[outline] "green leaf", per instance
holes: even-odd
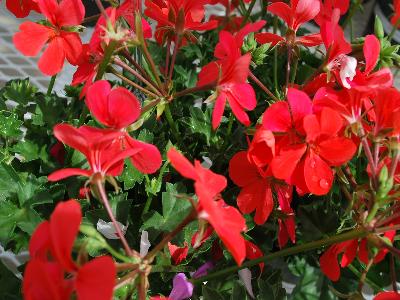
[[[247,295],[245,287],[238,281],[237,280],[234,284],[232,291],[231,300],[245,300],[247,299]]]
[[[188,127],[193,134],[197,133],[205,136],[207,144],[208,145],[210,144],[210,140],[212,132],[211,119],[211,110],[207,108],[206,112],[203,112],[200,108],[194,107],[190,107],[190,118],[185,118],[184,122]]]
[[[20,104],[26,105],[29,101],[34,101],[35,97],[35,95],[38,91],[38,88],[30,84],[29,78],[22,80],[21,79],[13,80],[7,83],[7,84],[4,88],[4,94],[3,94],[6,99],[14,101]]]
[[[142,230],[153,229],[160,231],[170,231],[174,229],[189,213],[191,208],[191,204],[187,201],[183,199],[177,198],[176,195],[179,194],[177,186],[167,183],[166,192],[162,192],[162,215],[157,212],[148,213],[151,215],[146,219],[141,228]]]
[[[19,176],[13,168],[13,167],[4,163],[0,163],[0,201],[17,192],[21,180]]]
[[[217,291],[208,287],[205,284],[202,289],[202,292],[203,300],[224,300],[223,296]]]
[[[0,243],[4,245],[5,244],[6,244],[8,240],[11,236],[13,232],[17,222],[18,221],[23,217],[24,211],[19,209],[18,207],[11,203],[7,202],[0,202]]]
[[[143,182],[144,176],[141,172],[134,167],[130,159],[125,160],[125,167],[123,173],[118,179],[124,183],[124,190],[128,190],[133,188],[134,187],[136,183],[140,184]]]
[[[15,113],[6,111],[1,111],[0,114],[0,135],[4,138],[16,138],[21,136],[22,135],[21,126],[24,122],[20,121]]]
[[[48,161],[48,155],[46,150],[46,146],[42,146],[41,148],[35,143],[29,140],[25,140],[20,142],[10,149],[12,150],[12,151],[21,155],[22,157],[22,161],[25,162],[29,162],[40,158],[44,161]]]

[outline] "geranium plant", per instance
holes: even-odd
[[[12,39],[16,50],[29,57],[38,57],[38,70],[51,77],[47,93],[42,93],[26,79],[11,80],[1,91],[0,237],[0,299],[51,299],[171,299],[363,299],[367,284],[377,299],[400,299],[397,287],[400,270],[398,235],[400,228],[400,93],[393,83],[400,63],[399,47],[392,39],[399,22],[399,2],[394,0],[391,34],[385,35],[381,20],[376,17],[374,32],[358,37],[344,35],[346,29],[352,29],[354,15],[362,6],[362,1],[306,0],[275,1],[137,0],[95,0],[99,14],[86,18],[83,0],[5,0],[6,8],[18,18],[27,17],[32,10],[41,15],[41,21],[23,21]],[[63,95],[53,92],[54,82],[66,63],[77,68]],[[225,15],[214,15],[210,7],[219,4],[225,9]],[[91,29],[92,35],[87,44],[81,40],[81,33]],[[314,32],[306,30],[312,21]],[[85,26],[94,21],[93,29]]]

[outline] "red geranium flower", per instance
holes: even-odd
[[[77,65],[82,49],[82,44],[78,33],[66,30],[67,28],[79,25],[83,20],[85,13],[85,8],[80,0],[63,0],[59,3],[54,0],[37,0],[41,13],[46,16],[50,25],[46,26],[28,21],[21,24],[20,31],[14,35],[13,40],[15,47],[26,56],[36,56],[46,43],[48,46],[44,51],[38,63],[39,68],[45,75],[55,75],[62,69],[65,59],[73,65]]]
[[[319,14],[314,18],[315,22],[320,25],[325,21],[323,20],[330,20],[331,17],[334,9],[339,9],[340,13],[340,15],[344,15],[348,11],[350,2],[350,0],[319,0],[321,5],[320,7],[321,7]]]
[[[101,129],[88,126],[84,126],[77,128],[67,124],[59,124],[54,127],[54,134],[57,139],[62,142],[77,150],[86,156],[90,169],[86,170],[77,168],[68,168],[55,171],[48,176],[49,181],[57,181],[72,176],[85,176],[89,177],[97,173],[101,174],[101,176],[116,176],[120,175],[123,169],[124,159],[135,154],[141,150],[141,148],[129,148],[125,150],[120,150],[119,139],[122,133],[114,130]]]
[[[116,274],[116,270],[112,258],[107,256],[98,257],[86,263],[79,265],[74,262],[71,255],[73,245],[79,231],[79,227],[82,220],[81,210],[79,203],[74,200],[59,203],[52,214],[49,221],[45,221],[40,224],[35,231],[30,241],[29,250],[31,259],[25,270],[23,284],[23,292],[26,299],[37,300],[68,299],[75,293],[79,300],[92,299],[108,300],[112,298]]]
[[[173,148],[168,151],[167,155],[173,167],[183,176],[191,179],[195,181],[195,190],[199,200],[197,208],[199,218],[208,221],[213,227],[217,234],[221,239],[234,258],[238,265],[242,263],[246,256],[246,249],[245,240],[241,234],[246,228],[246,221],[236,208],[229,206],[217,195],[226,187],[227,183],[226,178],[202,167],[199,161],[195,160],[194,166],[182,155]]]
[[[154,145],[139,141],[133,138],[124,129],[137,120],[140,115],[140,104],[136,97],[129,91],[126,88],[120,87],[113,89],[108,81],[102,80],[94,83],[89,89],[86,98],[86,103],[90,111],[99,122],[119,132],[120,134],[119,142],[121,151],[129,149],[138,149],[131,157],[131,162],[137,169],[143,173],[153,173],[158,170],[162,162],[161,154]]]
[[[362,238],[360,244],[358,239],[343,242],[330,246],[320,258],[320,264],[321,270],[330,280],[335,281],[339,280],[340,276],[340,268],[344,268],[351,264],[354,259],[358,255],[359,260],[365,264],[368,264],[369,259],[368,248],[369,250],[368,242],[368,238]],[[388,252],[388,249],[382,248],[376,255],[372,261],[376,264],[382,261]],[[392,231],[388,231],[383,235],[392,243],[397,231],[393,230]],[[341,261],[340,266],[338,262],[338,255],[343,254]]]
[[[6,0],[6,8],[11,12],[18,18],[23,18],[27,17],[32,10],[36,11],[36,12],[40,13],[40,10],[37,3],[37,0],[17,0],[19,1],[13,0]]]
[[[278,16],[286,22],[288,29],[285,38],[273,33],[260,33],[255,36],[258,42],[263,44],[270,43],[274,46],[279,43],[287,44],[293,47],[299,44],[308,47],[316,46],[322,43],[320,34],[314,34],[298,37],[295,36],[300,26],[316,17],[320,10],[320,4],[319,0],[291,0],[289,5],[283,2],[277,2],[270,4],[267,8],[268,11]]]
[[[251,85],[247,83],[247,79],[249,72],[249,68],[251,57],[250,53],[241,56],[235,37],[230,33],[225,31],[221,31],[219,36],[220,38],[219,45],[217,45],[217,55],[226,55],[226,58],[210,63],[203,67],[199,74],[199,78],[197,86],[201,86],[216,83],[217,87],[216,92],[206,101],[211,101],[216,99],[212,116],[212,125],[215,130],[219,126],[225,107],[226,101],[228,101],[233,113],[240,122],[246,126],[250,125],[250,119],[244,110],[253,110],[256,106],[256,100],[255,93]]]
[[[394,15],[392,16],[391,21],[392,25],[396,25],[398,21],[400,18],[400,0],[393,0]]]
[[[158,43],[162,44],[167,40],[176,42],[179,37],[182,41],[177,46],[179,47],[186,44],[187,41],[196,42],[196,39],[192,33],[192,31],[199,31],[215,29],[218,23],[214,20],[206,22],[202,22],[205,15],[204,5],[208,2],[203,0],[174,0],[164,1],[166,0],[152,1],[146,0],[145,3],[146,8],[145,13],[148,17],[158,22],[156,30],[155,37]]]
[[[337,112],[329,108],[324,108],[319,112],[312,114],[312,104],[308,95],[303,92],[290,88],[287,97],[289,102],[277,102],[267,109],[263,118],[263,126],[267,129],[281,133],[285,133],[277,144],[277,155],[271,160],[271,168],[274,176],[296,186],[299,193],[305,193],[310,192],[316,195],[324,195],[330,190],[333,180],[333,172],[329,166],[339,166],[352,158],[356,150],[356,146],[351,139],[340,136],[340,131],[343,126],[343,120]]]
[[[385,292],[381,292],[377,294],[374,298],[374,300],[400,300],[400,294],[394,291],[389,291]]]

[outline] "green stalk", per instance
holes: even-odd
[[[252,0],[252,1],[249,6],[249,7],[246,12],[243,19],[241,24],[240,27],[243,27],[246,23],[255,5],[256,1],[257,0]]]
[[[369,279],[367,278],[365,278],[365,282],[372,288],[375,290],[373,291],[383,291],[383,289],[378,285]],[[347,266],[350,271],[357,277],[360,278],[362,274],[351,264]]]
[[[107,47],[106,47],[103,59],[99,67],[97,74],[95,78],[95,81],[100,80],[103,76],[106,71],[107,67],[110,62],[114,51],[118,44],[117,41],[113,40],[112,39]]]
[[[56,74],[52,76],[50,81],[46,95],[46,96],[50,96],[54,87],[55,82],[57,75],[58,74]]]
[[[363,1],[364,0],[357,0],[357,1],[351,8],[343,24],[343,29],[345,29],[350,22],[352,18],[358,9],[361,5]]]
[[[169,106],[171,104],[167,104],[166,103],[164,112],[168,123],[172,130],[172,134],[173,134],[176,140],[180,145],[181,143],[181,139],[178,128],[176,124],[173,119]]]
[[[251,267],[264,262],[283,257],[300,253],[312,250],[349,240],[365,237],[368,233],[364,228],[358,228],[347,232],[323,239],[292,247],[281,250],[277,252],[266,255],[259,258],[255,259],[245,262],[240,266],[233,266],[210,274],[199,278],[190,280],[192,283],[197,284],[232,273],[235,273],[240,270],[246,268]]]

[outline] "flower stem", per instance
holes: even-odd
[[[274,57],[273,72],[274,84],[275,92],[278,92],[278,49],[276,45],[274,48]],[[273,20],[273,33],[276,34],[277,32],[278,22],[278,18],[275,16]]]
[[[279,101],[279,99],[263,84],[250,70],[249,72],[249,76],[262,90],[266,93],[275,101]]]
[[[113,224],[117,234],[119,237],[121,241],[128,256],[132,256],[133,254],[132,250],[129,246],[124,236],[120,227],[115,218],[113,213],[107,196],[105,190],[103,183],[101,180],[97,180],[96,179],[95,184],[99,193],[99,195]]]
[[[367,278],[365,278],[365,282],[376,291],[382,291],[383,289],[378,285],[369,279]],[[352,264],[350,264],[347,266],[349,270],[353,273],[354,273],[355,276],[359,278],[361,277],[361,272],[356,269]]]
[[[115,69],[111,69],[111,73],[115,75],[115,76],[119,78],[126,83],[140,90],[144,93],[148,95],[153,97],[154,98],[158,98],[159,96],[150,91],[146,89],[129,79],[124,76],[116,71]]]
[[[136,71],[119,59],[115,57],[114,62],[114,63],[130,73],[136,77],[149,87],[157,96],[161,97],[162,95],[158,89],[151,83],[142,76]]]
[[[213,83],[201,86],[191,87],[193,88],[188,88],[179,92],[178,92],[174,94],[174,98],[176,98],[184,96],[188,94],[194,93],[199,91],[203,91],[210,90],[216,87],[216,82],[213,82]]]
[[[363,1],[364,0],[357,0],[356,2],[351,8],[343,24],[343,29],[345,29],[352,19],[354,15],[357,11],[358,9],[361,5]]]
[[[244,16],[241,24],[240,27],[243,27],[246,23],[251,14],[252,11],[255,5],[256,1],[257,0],[252,0],[252,1],[249,6]]]
[[[281,250],[277,252],[266,255],[259,258],[248,261],[244,263],[240,266],[232,266],[214,273],[191,280],[192,283],[197,284],[232,273],[234,273],[241,269],[253,266],[263,262],[272,260],[278,258],[296,254],[320,248],[324,246],[328,246],[337,243],[358,238],[365,237],[368,233],[364,228],[358,228],[347,232],[323,239],[292,247]]]
[[[169,105],[170,105],[169,103],[165,105],[165,109],[164,112],[168,123],[171,128],[172,132],[172,133],[174,136],[174,137],[178,143],[181,143],[181,139],[178,128],[172,116],[171,111]]]
[[[50,96],[54,87],[55,82],[57,75],[58,74],[56,74],[52,76],[47,90],[46,96]]]
[[[95,81],[100,80],[103,76],[106,71],[108,65],[110,61],[114,51],[117,46],[117,41],[111,40],[107,47],[106,47],[103,59],[99,67],[97,74],[95,78]]]
[[[393,37],[397,30],[397,29],[400,25],[400,17],[396,22],[396,23],[393,27],[390,33],[387,38],[388,41],[391,41]]]
[[[177,52],[178,54],[179,45],[181,42],[181,37],[182,36],[178,35],[175,40],[174,49],[173,54],[171,59],[171,63],[169,67],[169,71],[167,85],[171,82],[172,78],[172,74],[173,74],[174,67],[176,60]]]

